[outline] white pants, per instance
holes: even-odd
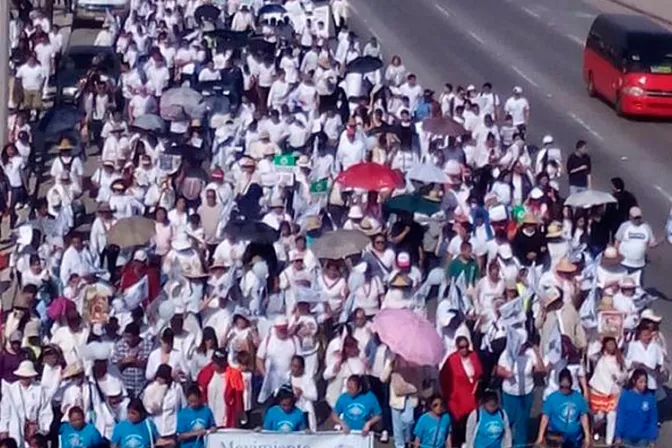
[[[616,421],[616,410],[612,410],[606,414],[606,424],[605,441],[607,445],[611,445],[614,441]],[[593,419],[595,423],[601,422],[605,418],[605,414],[602,412],[598,412]]]

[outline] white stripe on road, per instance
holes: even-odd
[[[522,71],[522,70],[515,66],[511,66],[511,67],[518,75],[524,79],[530,84],[536,88],[540,87],[539,86],[534,80]]]
[[[654,188],[663,196],[670,202],[672,203],[672,194],[671,194],[664,190],[661,186],[657,185],[654,185]]]
[[[597,139],[601,141],[604,141],[603,137],[596,131],[590,127],[587,123],[574,113],[569,113],[570,117],[577,123],[583,127],[592,135]]]
[[[538,19],[542,18],[541,17],[538,13],[526,7],[522,7],[521,9],[528,15]]]
[[[475,40],[481,44],[483,45],[485,43],[483,39],[473,31],[469,31],[469,35]]]
[[[585,40],[578,37],[572,34],[568,34],[567,37],[574,42],[579,45],[583,47],[585,43]]]
[[[444,8],[444,7],[439,4],[435,4],[435,6],[442,14],[448,18],[452,17],[451,16],[450,12]]]

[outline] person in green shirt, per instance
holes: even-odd
[[[479,266],[472,254],[472,247],[471,242],[465,241],[460,244],[460,254],[449,263],[447,271],[447,278],[450,280],[456,280],[463,272],[467,286],[474,286],[479,276]]]

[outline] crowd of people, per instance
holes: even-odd
[[[2,152],[2,204],[11,221],[13,248],[8,262],[16,288],[11,310],[4,315],[0,361],[0,447],[124,448],[205,447],[209,432],[231,428],[288,432],[332,430],[370,434],[397,447],[435,448],[583,447],[600,440],[608,446],[653,447],[656,443],[668,372],[666,344],[644,283],[648,253],[659,243],[636,200],[617,176],[610,193],[592,190],[590,143],[578,139],[574,150],[562,150],[548,134],[535,146],[527,125],[533,112],[522,88],[514,86],[508,98],[500,98],[494,85],[446,86],[439,95],[421,85],[415,74],[375,38],[364,41],[348,28],[347,0],[330,0],[333,23],[326,23],[311,0],[132,0],[127,18],[108,14],[94,44],[117,55],[122,70],[118,76],[97,56],[71,96],[80,114],[72,126],[46,138],[38,136],[66,117],[59,91],[53,115],[43,108],[65,49],[59,29],[37,9],[22,6],[10,26],[13,84],[8,141]],[[45,175],[50,182],[29,192],[30,178]],[[34,163],[56,152],[43,174]]]

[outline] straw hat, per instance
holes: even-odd
[[[360,219],[364,218],[364,214],[362,208],[358,205],[352,205],[349,210],[348,213],[347,217],[350,219]]]
[[[306,231],[310,231],[317,230],[321,229],[322,225],[322,218],[319,216],[309,216],[306,221]]]
[[[359,225],[359,229],[367,236],[372,237],[381,233],[382,231],[382,226],[374,219],[368,217],[363,219]]]
[[[215,269],[227,269],[233,266],[233,264],[231,260],[227,258],[228,259],[215,259],[210,266],[209,269],[211,271]]]
[[[199,262],[194,264],[187,264],[182,266],[182,275],[187,278],[192,279],[204,278],[209,276],[209,274],[203,271],[203,270]]]
[[[522,224],[537,225],[538,223],[537,218],[533,215],[529,213],[526,213],[523,218]]]
[[[613,246],[607,246],[603,252],[601,260],[601,263],[609,265],[613,265],[620,264],[622,258],[617,249]]]
[[[432,202],[441,202],[441,200],[440,192],[434,189],[429,192],[429,194],[424,196],[425,199]]]
[[[62,375],[62,379],[67,379],[78,375],[84,372],[84,365],[79,361],[75,362],[67,365],[64,370]]]
[[[548,225],[546,236],[548,238],[555,238],[562,237],[563,235],[563,229],[561,223],[555,221]]]
[[[392,280],[390,281],[389,286],[399,288],[403,288],[412,286],[412,282],[407,274],[399,273],[394,276]]]
[[[70,150],[74,149],[74,147],[70,139],[66,138],[65,138],[63,139],[62,139],[57,148],[59,151]]]
[[[560,261],[556,267],[556,272],[562,273],[566,273],[571,274],[576,273],[577,269],[578,269],[576,265],[570,262],[567,258],[568,257],[563,257]]]
[[[657,323],[661,322],[663,318],[660,316],[656,314],[651,309],[647,309],[642,312],[640,316],[642,320],[646,319],[654,322]]]
[[[12,373],[16,376],[22,378],[33,378],[38,376],[37,372],[32,361],[28,360],[23,360],[25,361],[21,361],[17,369]]]

